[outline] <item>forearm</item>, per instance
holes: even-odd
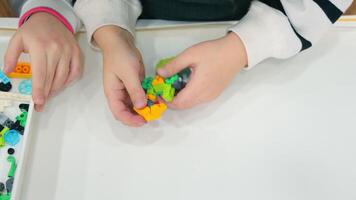
[[[41,12],[45,12],[50,14],[54,16],[66,26],[68,30],[69,30],[74,33],[75,33],[80,30],[81,24],[79,19],[76,15],[73,9],[71,4],[71,0],[26,0],[22,6],[21,11],[19,23],[19,26],[23,26],[21,25],[26,22],[29,17],[35,13]]]
[[[104,54],[112,52],[116,52],[121,49],[125,47],[130,47],[134,46],[134,41],[133,37],[130,32],[124,29],[114,25],[108,25],[100,28],[95,31],[93,35],[93,42],[97,44],[98,47],[102,50]]]
[[[86,29],[89,43],[93,48],[97,47],[96,40],[98,39],[93,39],[95,33],[100,29],[105,28],[105,29],[109,26],[115,26],[125,30],[134,36],[136,22],[141,12],[141,5],[139,0],[114,0],[116,1],[108,0],[77,0],[77,2],[75,5],[75,10],[79,17],[82,19]],[[113,33],[117,31],[112,31]]]
[[[289,58],[310,47],[318,41],[347,8],[351,4],[351,0],[314,1],[304,0],[293,1],[281,0],[262,0],[253,2],[249,12],[242,20],[229,30],[239,35],[245,45],[248,57],[248,66],[252,67],[262,61],[270,57],[282,59]]]

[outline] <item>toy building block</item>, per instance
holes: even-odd
[[[188,81],[191,74],[191,71],[189,67],[187,66],[188,67],[184,69],[177,74],[171,77],[165,79],[166,83],[171,84],[175,88],[175,92],[177,93],[183,89],[186,85]],[[160,68],[164,66],[173,60],[176,57],[168,57],[170,58],[166,58],[159,61],[156,66],[156,71]]]
[[[22,111],[24,112],[20,112],[22,113],[16,117],[16,120],[19,121],[21,126],[24,127],[26,126],[28,112],[26,111]]]
[[[31,105],[27,104],[23,104],[25,103],[21,104],[20,103],[19,108],[23,113],[23,111],[27,111],[28,113],[29,109],[29,106]]]
[[[157,93],[156,95],[155,91],[153,87],[151,87],[145,92],[149,95],[152,95],[157,96]]]
[[[1,125],[0,126],[0,147],[1,147],[5,146],[6,142],[5,144],[5,135],[9,130],[10,129]]]
[[[140,109],[134,109],[137,113],[143,117],[146,121],[150,121],[155,120],[160,118],[160,117],[167,108],[167,106],[163,103],[157,103],[157,97],[160,97],[167,102],[171,102],[176,94],[182,89],[183,89],[188,81],[191,72],[189,68],[187,69],[183,70],[177,74],[167,78],[162,77],[158,75],[154,77],[146,77],[141,83],[142,87],[145,91],[148,99],[146,108]],[[162,67],[174,59],[174,57],[163,59],[156,65],[156,70]]]
[[[141,109],[138,109],[134,108],[135,111],[147,121],[151,121],[152,120],[151,117],[151,110],[149,106],[147,106]]]
[[[3,84],[5,83],[0,82],[0,91],[8,92],[9,91],[13,88],[12,87],[11,83]]]
[[[10,128],[13,130],[18,131],[19,134],[23,135],[24,133],[24,128],[25,127],[21,126],[21,121],[17,120],[15,121],[17,122],[13,123],[13,124]]]
[[[151,86],[154,86],[162,84],[165,82],[163,77],[157,75],[153,80],[151,84],[153,85]]]
[[[158,96],[160,96],[163,92],[165,85],[163,81],[162,83],[153,85],[153,90],[155,95],[156,94]]]
[[[160,117],[161,115],[167,108],[166,104],[162,103],[157,103],[159,104],[155,104],[149,108],[151,108],[151,113],[153,116]]]
[[[5,184],[1,182],[0,183],[0,196],[2,192],[3,193],[4,192],[6,188],[5,189]]]
[[[176,74],[172,76],[165,79],[165,83],[170,84],[172,84],[176,82],[177,81],[178,81],[179,76]]]
[[[165,101],[170,102],[173,100],[175,93],[175,89],[172,87],[173,86],[164,82],[153,86],[154,93],[158,96],[161,96]]]
[[[161,59],[156,65],[155,68],[157,70],[162,67],[164,66],[173,60],[175,57],[170,57],[168,58]]]
[[[32,93],[32,81],[29,79],[25,79],[27,80],[22,80],[19,85],[18,87],[18,91],[22,94],[27,95],[31,95]]]
[[[16,170],[17,164],[16,166],[16,161],[15,157],[11,156],[8,156],[7,159],[8,163],[9,161],[10,167],[8,174],[8,177],[12,178],[13,177],[14,177]]]
[[[154,102],[157,100],[157,96],[156,95],[148,94],[147,95],[147,99]]]
[[[12,191],[14,182],[14,177],[10,177],[6,182],[6,187],[7,193],[10,193],[11,195]]]
[[[9,193],[5,194],[0,194],[0,200],[10,200],[11,196],[11,194]]]
[[[147,102],[147,106],[149,107],[155,104],[154,101],[152,101],[148,99]]]
[[[9,148],[7,152],[9,155],[13,155],[15,153],[15,149],[13,148]]]
[[[14,122],[8,117],[4,114],[0,112],[0,125],[1,125],[5,127],[11,128],[14,124]]]
[[[0,72],[0,91],[8,92],[9,91],[12,89],[12,85],[9,78],[1,71]]]
[[[16,66],[14,71],[7,75],[11,78],[19,78],[28,79],[32,77],[30,63],[24,62],[18,62]]]
[[[10,130],[6,132],[4,136],[5,143],[11,146],[15,146],[19,143],[20,139],[20,133],[15,130]]]
[[[163,113],[167,108],[167,106],[163,103],[158,103],[151,106],[147,106],[142,109],[134,109],[137,113],[143,117],[146,121],[151,121],[159,119]]]
[[[142,82],[141,84],[144,90],[147,90],[152,87],[152,83],[153,79],[152,77],[146,77]]]
[[[170,102],[174,100],[173,99],[175,95],[175,88],[172,87],[172,85],[166,84],[165,84],[163,88],[163,90],[161,96],[166,102]]]
[[[9,77],[7,77],[1,70],[0,72],[0,81],[5,84],[9,83],[10,81]]]

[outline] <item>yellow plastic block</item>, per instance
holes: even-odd
[[[155,104],[150,107],[151,109],[151,115],[157,119],[160,118],[163,113],[167,108],[167,106],[163,103],[158,103],[160,104]]]
[[[8,77],[11,78],[16,78],[25,79],[29,79],[33,76],[31,74],[27,74],[17,73],[11,72],[13,73],[8,74]]]
[[[151,121],[159,119],[163,113],[167,108],[167,106],[163,103],[157,103],[159,104],[155,104],[149,107],[147,105],[145,108],[141,109],[134,109],[135,111],[147,121]]]

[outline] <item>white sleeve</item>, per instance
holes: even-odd
[[[42,7],[50,8],[50,9],[54,10],[64,17],[63,18],[71,25],[71,26],[75,34],[80,29],[81,25],[81,23],[79,19],[76,15],[72,6],[70,0],[28,0],[22,5],[20,17],[24,15],[28,12],[35,9]]]
[[[253,1],[250,10],[242,20],[228,30],[238,34],[245,46],[248,57],[248,68],[252,67],[264,60],[271,57],[282,59],[289,58],[310,47],[321,38],[324,34],[352,3],[352,0],[264,0],[259,1]]]
[[[135,28],[137,20],[142,10],[141,4],[139,0],[78,0],[74,7],[77,14],[82,20],[85,26],[87,33],[89,43],[93,48],[98,49],[92,38],[95,31],[99,28],[106,25],[113,25],[118,26],[129,31],[134,37],[135,33]]]

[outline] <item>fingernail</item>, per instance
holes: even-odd
[[[157,71],[158,73],[158,74],[164,77],[170,76],[169,75],[169,74],[167,70],[163,68],[161,68]]]
[[[43,105],[45,103],[45,99],[43,95],[40,95],[36,96],[34,100],[36,104]]]
[[[44,105],[35,105],[35,110],[38,112],[42,112],[44,109]]]

